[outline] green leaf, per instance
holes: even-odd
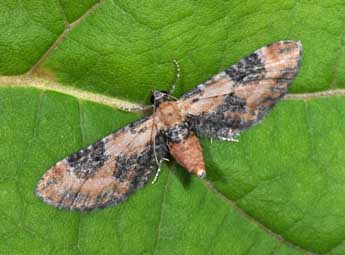
[[[6,0],[0,2],[0,125],[0,254],[285,254],[345,254],[345,167],[344,150],[345,107],[344,94],[345,78],[344,29],[345,1],[245,1],[112,1],[80,1]],[[58,210],[41,202],[34,194],[35,185],[46,169],[57,161],[138,118],[138,114],[120,111],[108,106],[131,106],[130,102],[148,103],[151,89],[168,90],[176,75],[172,60],[177,59],[182,67],[182,77],[177,87],[177,96],[237,61],[261,46],[282,39],[302,40],[304,49],[302,68],[290,91],[292,100],[282,101],[261,124],[242,134],[239,143],[202,140],[208,175],[206,181],[198,180],[172,162],[165,166],[156,184],[150,184],[130,197],[128,201],[115,207],[83,213]],[[307,92],[321,92],[313,94],[301,94]]]
[[[61,211],[43,203],[35,197],[33,190],[42,173],[54,162],[131,121],[138,117],[131,114],[120,112],[104,106],[79,100],[65,95],[33,89],[24,89],[2,88],[0,92],[1,104],[1,113],[0,128],[2,140],[0,150],[1,159],[0,167],[2,171],[0,195],[2,236],[6,237],[6,242],[0,242],[0,248],[7,253],[14,250],[18,253],[35,254],[39,253],[58,254],[116,254],[178,254],[182,253],[193,254],[219,254],[226,253],[241,254],[246,251],[259,249],[263,254],[281,250],[293,254],[301,254],[277,238],[253,219],[232,206],[232,202],[214,190],[211,183],[204,183],[188,174],[184,170],[173,165],[171,171],[165,168],[156,185],[150,185],[134,195],[126,202],[116,207],[87,213],[80,213]],[[209,167],[209,174],[214,177],[221,165],[214,161],[216,165]],[[213,146],[206,145],[206,158]],[[231,175],[232,171],[222,168],[223,174]],[[231,148],[237,145],[223,144],[227,147]],[[216,142],[216,151],[221,144]]]
[[[63,17],[58,5],[55,1],[31,0],[18,1],[8,0],[0,1],[0,73],[7,75],[20,74],[26,71],[41,58],[44,53],[54,42],[64,30],[64,24]]]

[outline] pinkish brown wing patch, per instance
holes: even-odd
[[[58,162],[43,175],[36,188],[36,194],[45,202],[60,208],[79,210],[89,210],[94,208],[105,207],[109,205],[118,203],[124,200],[134,191],[144,186],[157,167],[153,151],[153,145],[152,138],[155,138],[156,144],[155,149],[158,160],[164,157],[167,153],[167,148],[158,129],[153,128],[153,124],[152,117],[146,117],[133,123],[106,137],[92,145],[73,154]]]
[[[198,134],[203,136],[228,140],[232,140],[237,133],[259,122],[269,111],[280,98],[284,96],[287,91],[289,85],[297,74],[301,62],[302,46],[300,42],[292,41],[281,41],[266,46],[256,51],[236,64],[216,75],[204,83],[184,95],[179,99],[178,104],[182,114]]]

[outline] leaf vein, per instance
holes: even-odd
[[[204,180],[203,183],[206,187],[208,189],[227,204],[230,207],[240,215],[263,230],[267,234],[275,239],[279,242],[284,244],[291,248],[295,249],[297,251],[301,252],[305,254],[312,254],[317,255],[317,253],[312,253],[309,251],[287,240],[282,236],[279,234],[274,232],[256,219],[243,210],[233,201],[227,197],[225,196],[214,188],[211,182]]]

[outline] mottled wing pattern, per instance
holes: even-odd
[[[145,117],[107,136],[101,140],[73,154],[58,162],[45,173],[39,182],[36,189],[36,193],[42,200],[59,208],[79,210],[87,210],[100,207],[103,207],[123,201],[135,190],[144,186],[147,182],[152,173],[154,173],[157,166],[153,151],[154,147],[159,160],[167,154],[167,148],[158,127],[156,119],[154,125],[152,116],[150,117]],[[155,136],[156,146],[153,145],[152,141]]]
[[[266,46],[256,51],[236,64],[211,78],[191,91],[185,94],[179,99],[178,103],[182,113],[187,120],[199,135],[213,138],[217,138],[229,140],[236,134],[245,129],[259,122],[281,97],[287,92],[288,86],[296,75],[300,65],[302,50],[302,46],[300,42],[292,41],[281,41]]]

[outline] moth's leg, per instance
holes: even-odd
[[[217,137],[217,138],[224,141],[235,142],[239,142],[239,140],[237,138],[233,137],[222,137],[221,136]]]
[[[161,166],[163,162],[164,161],[168,161],[170,160],[166,158],[162,158],[159,163],[158,168],[156,172],[155,176],[152,182],[153,185],[157,180],[161,170]]]
[[[157,127],[155,122],[156,114],[156,104],[155,99],[154,97],[153,108],[153,122],[151,134],[151,140],[153,143],[153,151],[155,160],[158,167],[157,173],[158,171],[159,173],[160,169],[161,161],[159,161],[157,156],[156,149],[156,137],[152,135],[156,132],[153,131],[157,129]]]
[[[217,135],[217,139],[223,140],[224,141],[235,142],[239,142],[239,138],[240,134],[239,133],[235,133],[231,131],[233,130],[229,130],[228,134],[226,136],[222,135]]]
[[[154,178],[152,182],[153,185],[156,181],[158,177],[161,170],[161,166],[164,160],[165,161],[170,161],[166,158],[163,158],[159,160],[157,156],[156,147],[156,139],[155,135],[153,138],[152,134],[154,134],[154,129],[158,128],[157,127],[155,122],[156,114],[156,104],[154,101],[153,106],[153,124],[151,136],[151,140],[153,143],[153,152],[156,163],[158,167]]]
[[[175,89],[177,83],[180,77],[180,67],[177,61],[175,60],[173,60],[174,65],[175,63],[176,71],[176,75],[174,83],[171,86],[171,88],[169,92],[169,95],[172,95]]]

